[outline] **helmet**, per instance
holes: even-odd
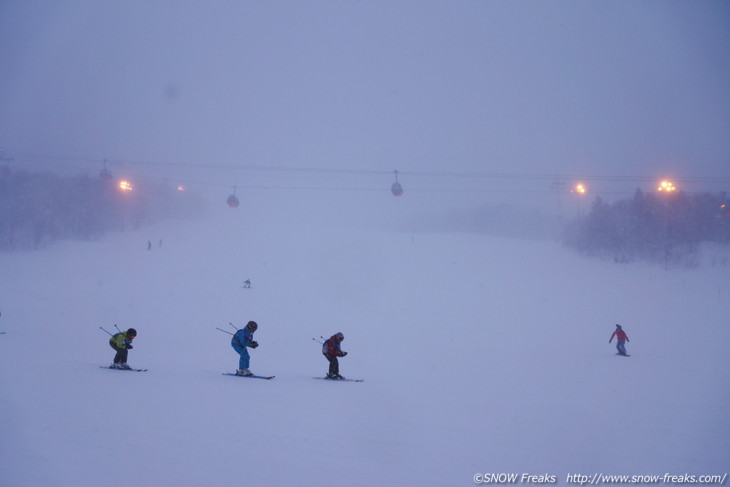
[[[133,338],[136,337],[137,333],[137,331],[133,328],[129,328],[126,333],[126,335]]]
[[[339,332],[335,334],[336,339],[340,342],[344,340],[345,337],[344,336],[341,332]]]
[[[254,321],[249,321],[247,324],[247,325],[251,330],[252,331],[256,331],[258,327],[257,323]]]

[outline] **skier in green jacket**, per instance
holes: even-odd
[[[129,328],[126,332],[120,332],[112,336],[109,341],[110,346],[117,352],[114,358],[113,363],[109,368],[122,369],[130,369],[131,367],[127,364],[128,350],[133,348],[132,343],[138,332],[133,328]]]

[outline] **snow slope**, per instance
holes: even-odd
[[[287,208],[263,217],[245,206],[233,211],[222,205],[208,222],[171,222],[89,243],[65,242],[41,252],[0,254],[0,388],[0,485],[13,487],[64,486],[230,486],[235,485],[468,486],[478,472],[552,474],[563,485],[568,474],[712,474],[728,472],[730,360],[726,348],[730,341],[729,268],[708,266],[689,272],[585,260],[554,243],[458,234],[406,234],[320,221]],[[254,319],[259,323],[251,370],[277,376],[272,382],[222,376],[238,364],[228,335],[215,330]],[[139,330],[129,364],[151,369],[143,374],[100,369],[114,357],[100,326],[112,331],[114,323]],[[344,332],[342,373],[366,382],[344,383],[311,380],[325,373],[327,364],[313,338]],[[630,336],[629,358],[618,357],[607,339],[619,322]],[[241,289],[245,278],[252,279],[253,289]],[[156,244],[146,252],[147,239]]]

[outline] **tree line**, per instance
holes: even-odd
[[[82,176],[66,177],[50,173],[32,173],[1,168],[0,173],[0,250],[35,250],[43,248],[59,240],[93,240],[108,232],[132,229],[170,217],[200,212],[203,206],[201,198],[189,192],[181,192],[164,184],[156,184],[144,181],[136,181],[132,191],[124,191],[119,188],[118,181],[109,177],[96,177]]]
[[[693,266],[696,262],[700,244],[704,242],[730,244],[730,213],[725,194],[689,194],[680,191],[669,193],[644,193],[638,188],[632,198],[609,203],[597,196],[588,214],[566,228],[564,243],[586,255],[607,258],[623,263],[640,260],[659,263],[669,266]]]

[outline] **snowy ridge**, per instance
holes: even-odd
[[[225,211],[209,222],[174,222],[89,243],[67,242],[41,252],[0,254],[0,379],[0,484],[11,486],[72,485],[77,486],[322,485],[324,476],[347,486],[417,485],[422,486],[471,485],[478,472],[552,474],[562,485],[568,474],[712,474],[727,471],[730,360],[725,347],[730,340],[728,268],[705,267],[694,271],[670,271],[639,265],[624,266],[582,259],[553,243],[468,235],[402,234],[301,221],[296,225],[248,214],[243,206],[238,212]],[[241,325],[256,319],[258,348],[251,352],[253,373],[277,376],[273,381],[233,380],[220,374],[234,370],[238,358],[217,326]],[[114,357],[99,326],[138,329],[129,363],[150,370],[143,374],[112,374],[99,368]],[[312,337],[344,332],[342,374],[367,380],[338,387],[310,378],[325,372],[327,364]],[[608,338],[619,322],[630,336],[629,358],[616,357]],[[163,247],[145,251],[146,240],[164,239]],[[252,289],[240,288],[246,278],[252,279]]]

